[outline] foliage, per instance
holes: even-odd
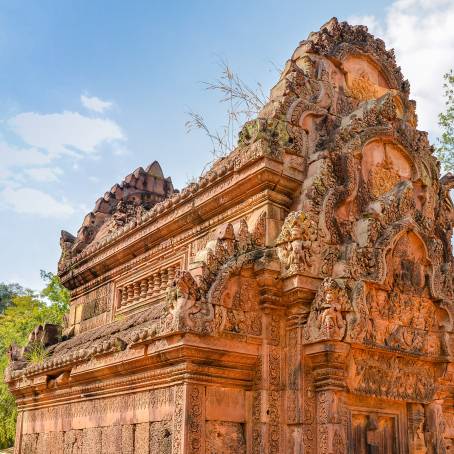
[[[39,364],[43,362],[49,356],[48,352],[44,346],[40,342],[35,342],[28,346],[27,352],[24,354],[26,361],[32,364]]]
[[[27,291],[23,289],[19,284],[15,283],[11,283],[7,284],[3,283],[0,283],[0,314],[3,313],[6,308],[12,304],[12,298],[16,295],[22,295]]]
[[[67,311],[69,303],[69,293],[61,284],[57,276],[51,273],[41,272],[42,277],[46,284],[45,288],[38,294],[23,288],[17,284],[0,284],[0,290],[7,289],[4,293],[9,298],[8,302],[0,316],[0,448],[11,446],[14,441],[16,413],[15,401],[3,380],[4,373],[8,363],[7,352],[10,345],[15,344],[21,347],[26,345],[30,333],[36,326],[46,323],[53,323],[58,324],[62,323],[64,313]],[[47,354],[44,348],[40,345],[32,346],[25,359],[33,363],[42,361]]]
[[[444,83],[445,111],[439,114],[439,124],[442,130],[442,134],[438,141],[439,145],[436,150],[436,156],[440,161],[444,172],[454,172],[454,74],[453,70],[451,70],[444,75]]]
[[[256,116],[268,100],[264,94],[261,84],[257,83],[255,88],[249,86],[234,72],[226,62],[221,60],[220,62],[221,72],[220,78],[213,82],[202,82],[207,90],[213,91],[220,94],[220,102],[227,104],[227,119],[226,124],[222,126],[220,130],[216,130],[212,131],[208,126],[204,118],[201,114],[191,111],[187,112],[190,118],[185,125],[188,132],[197,129],[202,130],[211,141],[213,159],[217,159],[226,155],[233,150],[236,144],[236,135],[240,126],[245,122]]]
[[[15,428],[17,412],[14,399],[3,380],[3,374],[7,364],[7,358],[5,354],[0,357],[0,370],[1,374],[0,385],[0,448],[5,448],[10,446],[14,443]]]
[[[61,313],[65,313],[69,308],[70,292],[61,283],[57,275],[55,275],[52,273],[41,270],[41,277],[48,285],[41,291],[41,296],[48,299],[51,303],[56,305]]]

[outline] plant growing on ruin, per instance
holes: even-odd
[[[213,82],[202,82],[206,90],[212,91],[220,95],[219,101],[227,105],[226,116],[226,123],[219,129],[211,130],[202,114],[191,111],[187,112],[190,118],[185,124],[187,131],[198,130],[202,130],[210,140],[212,149],[213,160],[217,159],[226,155],[235,148],[237,142],[236,138],[238,131],[242,124],[256,116],[269,99],[265,95],[261,84],[257,83],[255,87],[251,87],[238,76],[224,60],[219,61],[221,72],[219,78]]]
[[[438,146],[435,154],[441,163],[444,172],[454,172],[454,74],[453,70],[451,70],[444,75],[444,83],[445,111],[439,114],[439,124],[442,130],[441,137],[438,138]]]
[[[28,350],[24,355],[27,362],[31,364],[42,364],[45,359],[49,357],[49,354],[45,347],[40,343],[36,342],[28,346]]]

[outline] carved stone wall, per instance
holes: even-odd
[[[418,131],[414,103],[392,52],[363,28],[332,19],[298,46],[257,118],[243,125],[236,150],[218,161],[197,181],[177,193],[156,163],[145,170],[139,169],[101,198],[75,237],[62,234],[61,280],[71,291],[71,309],[60,339],[57,328],[47,325],[33,332],[29,342],[42,342],[49,354],[40,364],[27,364],[23,351],[12,349],[6,379],[19,407],[16,454],[68,453],[277,454],[414,454],[451,452],[454,438],[453,267],[451,240],[454,207],[449,196],[454,176],[441,176],[425,132]]]

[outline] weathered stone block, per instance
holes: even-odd
[[[206,426],[206,454],[216,454],[220,453],[229,454],[246,454],[246,441],[244,424],[221,421],[207,421]]]
[[[393,53],[361,26],[351,26],[334,18],[298,46],[258,116],[243,126],[236,149],[218,161],[198,180],[177,193],[157,163],[136,170],[98,200],[75,236],[63,232],[59,276],[71,292],[70,312],[61,341],[38,328],[30,339],[47,345],[49,355],[41,364],[29,364],[20,349],[11,349],[7,382],[18,403],[18,454],[44,454],[61,451],[66,454],[245,454],[448,453],[454,441],[454,264],[451,238],[454,225],[454,205],[450,198],[454,175],[441,176],[426,133],[417,130],[415,107]]]
[[[82,430],[70,430],[64,433],[64,454],[82,454],[82,444],[83,434]]]
[[[160,421],[158,422],[154,422],[150,424],[150,443],[149,454],[172,454],[172,429],[171,422],[167,421]]]
[[[64,451],[64,433],[62,432],[50,432],[48,438],[48,452],[53,453],[63,453]]]
[[[38,438],[39,434],[26,434],[23,436],[22,443],[21,452],[26,453],[34,454],[36,453]]]
[[[98,454],[102,454],[102,428],[94,427],[96,428],[91,428],[83,429],[82,434],[82,453]]]
[[[121,444],[122,454],[135,454],[134,450],[135,432],[135,425],[131,424],[121,426]]]
[[[135,454],[150,454],[150,423],[140,423],[135,426],[134,443]]]
[[[122,431],[121,426],[112,426],[108,427],[102,427],[102,448],[101,452],[105,453],[106,452],[115,452],[119,450],[122,444]]]

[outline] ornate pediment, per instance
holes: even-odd
[[[454,186],[453,175],[442,177],[426,133],[416,129],[415,105],[392,52],[362,26],[351,26],[334,18],[300,44],[287,63],[264,108],[241,129],[237,147],[179,193],[155,163],[145,170],[139,168],[99,199],[75,237],[63,231],[60,276],[71,291],[71,305],[62,337],[45,335],[49,327],[36,329],[29,340],[45,350],[44,361],[31,365],[19,348],[12,348],[7,381],[18,402],[20,453],[62,452],[54,446],[64,442],[65,452],[129,452],[255,454],[446,453],[454,438],[454,331],[454,265],[451,242],[454,208],[449,193]]]

